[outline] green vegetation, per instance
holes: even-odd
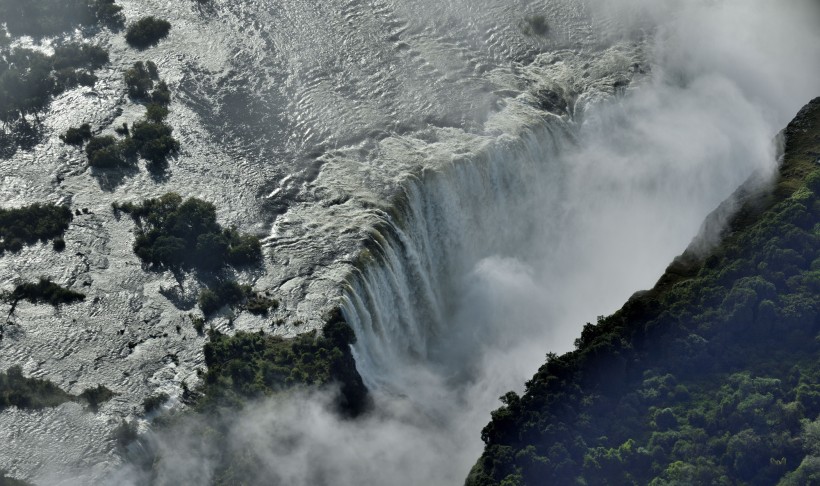
[[[189,318],[191,319],[193,327],[198,334],[202,335],[204,331],[205,320],[203,317],[194,315],[189,313]]]
[[[101,24],[113,29],[121,28],[124,24],[125,18],[121,12],[122,8],[116,5],[113,0],[0,0],[0,17],[5,23],[8,30],[13,36],[29,35],[36,38],[51,36],[73,30],[78,27],[83,27]]]
[[[133,98],[149,102],[146,108],[145,118],[134,123],[130,129],[125,123],[114,131],[125,138],[118,139],[110,135],[92,137],[89,126],[85,124],[78,129],[72,128],[61,137],[64,142],[80,146],[87,140],[85,150],[91,167],[98,169],[110,169],[134,165],[136,157],[140,156],[148,162],[151,169],[161,169],[169,156],[179,151],[179,142],[172,136],[173,128],[164,122],[169,112],[167,106],[170,102],[170,91],[164,81],[159,81],[155,86],[154,81],[159,79],[156,65],[149,61],[145,63],[137,62],[125,72],[125,79],[129,94]]]
[[[0,119],[4,130],[8,130],[10,124],[27,123],[27,116],[34,115],[36,119],[39,113],[45,110],[52,97],[79,85],[92,86],[96,80],[93,71],[108,63],[108,53],[98,46],[71,43],[57,46],[53,55],[49,56],[37,51],[23,48],[5,49],[0,50]]]
[[[154,45],[167,36],[171,28],[171,23],[149,15],[128,26],[126,33],[126,41],[133,47],[144,49]]]
[[[269,335],[262,332],[238,332],[231,337],[214,330],[208,331],[209,340],[204,349],[207,370],[202,377],[202,384],[199,390],[192,392],[183,383],[183,397],[192,407],[182,414],[154,418],[155,426],[188,427],[191,422],[195,424],[196,443],[217,445],[230,438],[240,411],[250,400],[289,393],[296,389],[314,389],[337,385],[339,392],[336,404],[341,415],[354,416],[362,413],[368,405],[367,391],[356,369],[351,349],[356,337],[343,318],[340,311],[336,310],[329,317],[320,336],[314,331],[289,339]],[[261,463],[249,444],[247,448],[219,447],[207,447],[210,463],[215,467],[211,484],[257,484]],[[116,436],[123,449],[131,442],[140,440],[134,428],[124,423]],[[147,473],[165,460],[161,455],[140,459],[136,466]]]
[[[262,257],[261,245],[257,237],[240,233],[234,228],[223,229],[216,220],[216,210],[213,204],[194,198],[183,199],[177,193],[169,193],[157,199],[149,199],[138,205],[130,203],[114,205],[114,210],[129,213],[140,226],[134,246],[134,251],[145,263],[158,268],[194,268],[204,271],[218,270],[228,264],[243,265],[260,262]]]
[[[359,413],[366,405],[366,390],[355,368],[355,363],[350,352],[350,345],[356,341],[353,332],[337,311],[324,327],[320,337],[313,331],[288,339],[262,333],[237,332],[233,337],[211,330],[208,334],[210,339],[203,349],[208,370],[204,378],[204,396],[198,406],[201,410],[221,406],[239,406],[250,398],[274,394],[296,386],[322,386],[334,383],[341,384],[340,407],[348,413]]]
[[[145,413],[151,413],[159,409],[162,405],[168,401],[170,397],[166,393],[162,393],[155,394],[148,397],[143,401],[143,408]]]
[[[91,126],[86,123],[77,128],[71,126],[64,134],[60,135],[60,139],[65,143],[70,145],[81,146],[86,142],[92,138]]]
[[[705,256],[689,251],[672,263],[654,289],[634,296],[618,313],[585,326],[573,352],[560,356],[552,354],[527,385],[523,397],[511,392],[502,397],[504,406],[492,413],[492,421],[481,431],[486,450],[468,477],[468,485],[574,484],[631,485],[714,484],[816,484],[820,479],[818,460],[820,429],[820,359],[820,175],[816,160],[820,147],[820,97],[804,108],[786,130],[786,150],[780,177],[771,193],[746,195],[742,208],[734,217],[720,246]]]
[[[155,165],[165,162],[166,158],[179,150],[179,142],[171,136],[173,129],[162,121],[154,121],[150,119],[146,119],[134,123],[130,130],[131,134],[131,140],[136,151],[142,158]],[[152,115],[156,116],[157,110],[164,110],[164,115],[167,115],[167,109],[158,105],[149,105],[147,115]]]
[[[47,407],[53,407],[73,399],[73,396],[65,392],[49,381],[23,377],[21,366],[12,366],[5,372],[0,372],[0,411],[8,407],[17,407],[23,409],[39,409]]]
[[[274,299],[262,294],[255,293],[250,286],[244,285],[240,285],[233,281],[228,280],[220,282],[211,287],[203,289],[200,293],[198,300],[198,304],[206,317],[212,314],[224,306],[228,306],[248,311],[255,315],[267,315],[269,310],[278,306],[278,302]]]
[[[235,306],[245,301],[251,292],[250,286],[241,286],[233,281],[224,281],[217,284],[210,288],[206,288],[201,291],[198,299],[198,303],[203,313],[207,316],[215,312],[224,306]]]
[[[125,165],[129,163],[124,152],[124,145],[119,142],[114,136],[106,135],[104,136],[98,136],[91,138],[85,148],[86,153],[91,167],[101,169],[107,169],[114,168]]]
[[[156,64],[151,61],[143,62],[139,61],[126,71],[124,77],[129,96],[135,99],[142,100],[151,99],[150,93],[154,86],[154,82],[159,80],[158,70]]]
[[[269,297],[269,295],[258,293],[249,297],[245,304],[245,309],[252,314],[257,315],[267,315],[271,309],[276,309],[279,304],[277,300]]]
[[[524,18],[524,23],[523,30],[525,34],[529,35],[546,36],[549,32],[549,26],[544,15],[532,15]]]
[[[78,397],[87,403],[90,410],[96,413],[99,409],[99,405],[113,398],[117,394],[101,384],[97,386],[98,387],[85,389]]]
[[[6,251],[17,252],[25,245],[30,245],[38,241],[44,241],[62,236],[73,218],[70,209],[52,204],[42,204],[36,203],[25,207],[10,209],[0,209],[0,256]]]
[[[54,283],[49,279],[41,278],[38,283],[24,283],[17,286],[11,294],[5,298],[15,304],[21,300],[26,300],[33,303],[46,303],[56,307],[62,304],[69,304],[80,301],[85,300],[85,295],[60,286]]]

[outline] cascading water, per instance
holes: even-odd
[[[453,299],[465,276],[482,259],[495,255],[525,258],[520,252],[526,240],[532,237],[526,222],[513,216],[539,211],[532,194],[541,194],[538,204],[560,208],[562,197],[562,167],[559,155],[573,140],[572,125],[557,117],[546,115],[542,124],[523,130],[519,139],[505,138],[485,146],[479,156],[458,158],[439,170],[425,172],[409,181],[393,206],[396,210],[382,212],[380,223],[374,229],[362,268],[353,275],[345,296],[343,312],[359,339],[353,349],[358,369],[368,388],[406,392],[400,376],[415,363],[434,364],[437,355],[441,357],[442,334],[454,331],[447,327],[456,311]]]

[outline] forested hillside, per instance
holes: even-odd
[[[487,448],[467,478],[467,485],[575,484],[650,485],[685,484],[820,484],[820,219],[820,101],[819,97],[803,108],[784,131],[785,153],[775,185],[764,191],[738,192],[742,204],[730,222],[718,246],[704,255],[691,249],[675,260],[652,290],[634,295],[617,313],[585,326],[574,351],[561,356],[552,354],[527,385],[523,397],[510,391],[481,434]]]

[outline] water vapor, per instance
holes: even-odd
[[[555,157],[551,149],[534,142],[529,152],[546,159],[542,184],[502,201],[488,197],[474,214],[449,204],[439,203],[436,218],[454,225],[439,229],[450,246],[443,248],[408,231],[395,260],[371,277],[382,279],[355,287],[344,312],[360,338],[355,350],[361,374],[372,389],[375,410],[358,419],[338,419],[332,408],[333,391],[305,393],[255,403],[231,419],[229,441],[217,446],[246,451],[263,467],[258,471],[259,484],[318,485],[460,485],[483,448],[479,433],[502,394],[511,389],[519,391],[548,353],[569,351],[583,324],[616,310],[634,291],[652,286],[670,260],[685,249],[706,215],[756,170],[771,173],[777,157],[772,139],[804,103],[816,95],[820,71],[820,34],[816,1],[623,1],[590,3],[592,15],[622,23],[625,30],[652,26],[651,78],[618,97],[593,103],[577,116],[577,144]],[[161,484],[200,482],[210,478],[212,452],[191,442],[188,423],[157,438],[162,459],[156,470]],[[420,291],[403,297],[417,313],[398,324],[378,319],[374,307],[380,295],[400,291],[389,286],[414,273],[411,266],[445,275],[429,275],[432,298]],[[418,204],[419,226],[430,220],[433,209]],[[465,173],[450,186],[440,183],[449,191],[471,177]],[[419,261],[401,263],[411,247]],[[395,294],[385,309],[401,308]],[[389,330],[387,339],[368,334]],[[515,169],[517,160],[508,160],[505,166]]]

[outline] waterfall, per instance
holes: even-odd
[[[401,375],[404,367],[434,359],[432,348],[440,344],[439,336],[451,322],[454,309],[451,299],[464,276],[482,259],[492,255],[527,257],[518,253],[522,241],[529,237],[527,225],[514,216],[543,210],[544,203],[560,205],[562,168],[558,154],[573,140],[572,126],[562,119],[550,116],[539,125],[526,128],[517,139],[505,136],[488,143],[479,153],[471,157],[458,157],[442,169],[425,171],[407,181],[391,210],[381,211],[379,223],[372,230],[372,241],[363,251],[363,262],[349,280],[342,311],[358,337],[353,350],[359,371],[369,389],[403,391]],[[534,202],[533,194],[541,195],[538,206]]]

